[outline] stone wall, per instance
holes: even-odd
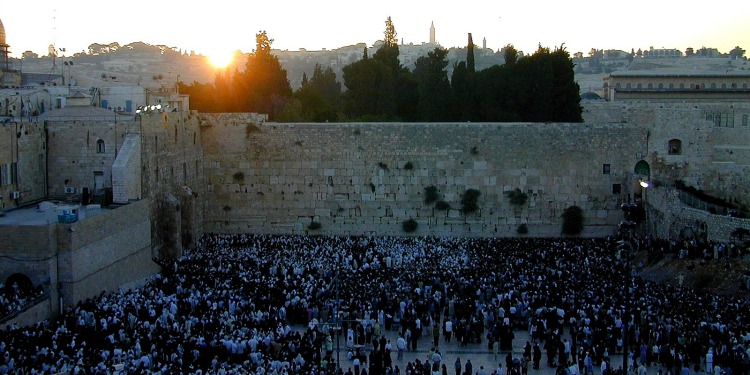
[[[558,236],[561,230],[561,214],[568,206],[577,205],[584,209],[586,228],[583,235],[609,235],[622,216],[618,206],[632,189],[628,185],[634,166],[646,152],[647,129],[633,124],[548,124],[410,123],[302,124],[256,123],[240,117],[220,120],[205,114],[203,136],[208,196],[205,209],[205,230],[215,232],[295,233],[403,235],[402,223],[411,218],[420,223],[415,235],[466,236],[513,236],[519,224],[526,223],[532,236]],[[468,188],[480,191],[478,212],[466,215],[460,212],[462,195]],[[451,209],[444,212],[424,203],[424,189],[434,185]],[[517,188],[529,195],[526,206],[514,207],[509,203],[508,193]],[[306,229],[313,220],[323,225],[316,231]]]
[[[147,278],[158,272],[159,268],[152,260],[151,239],[150,202],[144,199],[85,219],[71,224],[56,224],[59,250],[59,267],[62,299],[66,308],[83,299],[97,295],[102,292],[117,289],[120,285]]]
[[[141,116],[141,173],[143,196],[153,202],[151,211],[152,231],[152,242],[156,258],[176,258],[182,254],[182,249],[192,247],[203,232],[203,205],[205,186],[202,138],[197,114],[185,112],[172,112]]]
[[[687,184],[715,196],[750,206],[750,195],[746,193],[746,187],[750,182],[750,126],[742,125],[740,118],[750,112],[750,103],[697,102],[681,103],[664,103],[630,102],[604,103],[587,103],[584,107],[584,120],[588,123],[633,124],[642,128],[647,132],[646,154],[638,155],[648,162],[651,168],[651,178],[655,183],[667,186],[673,185],[675,181],[682,180]],[[677,153],[670,153],[669,142],[677,140],[681,145],[681,151]],[[733,123],[714,121],[711,117],[718,114],[723,118],[736,118]],[[620,137],[629,137],[624,132]]]
[[[731,233],[738,228],[750,229],[750,219],[744,219],[712,214],[706,211],[690,207],[680,201],[676,190],[667,188],[648,189],[647,202],[647,211],[650,233],[656,237],[668,239],[681,238],[687,234],[703,237],[709,241],[724,242],[732,241]]]
[[[46,151],[44,147],[45,135],[43,124],[39,123],[19,122],[21,123],[12,122],[5,124],[0,124],[0,166],[8,164],[16,163],[17,173],[17,182],[9,185],[0,185],[0,209],[13,207],[42,199],[45,195]],[[19,198],[15,200],[11,194],[15,191],[19,192]]]
[[[124,116],[128,121],[122,122],[95,120],[81,120],[47,121],[48,136],[49,164],[48,194],[52,197],[66,197],[65,187],[76,188],[73,196],[80,197],[83,188],[88,188],[92,196],[105,188],[112,188],[112,166],[127,133],[139,133],[139,124],[133,121],[133,116]],[[103,142],[103,150],[98,145],[99,141]],[[97,173],[102,176],[97,178]]]

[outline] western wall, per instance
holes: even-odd
[[[748,198],[740,187],[748,182],[750,160],[748,127],[723,128],[706,119],[706,113],[714,110],[712,105],[591,103],[585,106],[585,123],[560,124],[538,123],[379,123],[289,124],[247,121],[240,116],[200,114],[206,184],[204,227],[205,232],[360,235],[514,236],[519,224],[527,224],[530,236],[560,236],[563,210],[573,204],[583,208],[585,221],[584,237],[613,234],[623,217],[619,204],[645,196],[638,184],[640,179],[663,186],[678,180],[746,203]],[[480,191],[478,212],[461,214],[461,196],[468,188]],[[424,203],[425,187],[435,186],[450,209],[441,210]],[[511,204],[507,194],[517,188],[529,195],[528,203],[520,207]],[[402,231],[403,221],[415,219],[419,228],[411,234]],[[668,147],[676,139],[682,145],[678,153]],[[749,107],[737,105],[736,114],[747,113]],[[311,222],[320,223],[320,229],[309,229]]]

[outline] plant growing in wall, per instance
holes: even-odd
[[[470,151],[471,155],[478,155],[479,153],[478,148],[475,146],[473,146]]]
[[[378,162],[378,166],[379,168],[384,170],[388,170],[388,168],[387,164],[386,164],[382,162]]]
[[[451,205],[446,202],[442,200],[438,200],[435,205],[435,209],[440,210],[448,210],[452,207],[449,206]]]
[[[231,211],[232,208],[230,207],[232,206],[226,205],[224,207],[223,205],[223,210],[224,212],[228,212]]]
[[[413,168],[413,164],[411,162],[407,162],[404,166],[403,169],[406,170],[412,170]]]
[[[526,204],[528,200],[528,195],[522,191],[518,188],[514,190],[510,191],[508,195],[510,200],[510,203],[515,206],[520,207]]]
[[[583,223],[584,221],[583,212],[581,208],[575,205],[573,205],[565,209],[562,215],[563,219],[562,233],[565,235],[577,235],[581,233],[583,229]]]
[[[469,189],[464,192],[461,200],[462,208],[461,210],[463,214],[468,214],[477,211],[479,207],[477,203],[478,199],[481,194],[478,190],[474,189]]]
[[[528,234],[528,228],[526,224],[525,223],[521,223],[523,224],[518,225],[516,229],[516,233],[520,235],[523,235]]]
[[[425,194],[424,203],[426,204],[430,204],[435,202],[439,200],[440,198],[437,187],[436,187],[432,185],[424,188]]]
[[[321,223],[320,223],[316,221],[313,221],[306,227],[310,230],[317,230],[321,228]]]
[[[233,179],[234,181],[239,183],[243,182],[245,177],[243,172],[239,171],[233,174]]]
[[[404,232],[410,233],[416,231],[418,224],[413,218],[410,218],[402,223],[402,228]]]

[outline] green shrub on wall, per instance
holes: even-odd
[[[404,232],[410,233],[416,231],[418,224],[414,219],[410,218],[402,223],[402,228]]]
[[[244,173],[240,171],[239,171],[233,174],[233,180],[236,182],[240,182],[244,181]]]
[[[306,227],[310,230],[316,230],[321,228],[321,224],[319,222],[313,221]]]
[[[446,202],[442,200],[438,200],[435,205],[435,209],[440,210],[448,210],[451,208],[449,204]]]
[[[425,194],[424,204],[430,204],[435,202],[439,200],[439,196],[437,187],[431,185],[424,188]]]
[[[577,235],[581,233],[583,229],[583,224],[584,220],[582,208],[574,205],[567,208],[562,215],[563,221],[562,233],[566,235]]]
[[[478,190],[472,189],[468,189],[463,195],[461,200],[462,208],[462,213],[467,214],[477,211],[479,207],[477,203],[478,199],[481,194]]]
[[[522,235],[528,234],[528,228],[526,224],[520,224],[516,229],[516,233]]]
[[[517,188],[516,189],[509,192],[509,195],[510,203],[515,206],[522,206],[526,204],[528,200],[528,195],[520,190],[521,189]]]

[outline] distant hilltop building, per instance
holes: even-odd
[[[21,76],[20,72],[13,69],[10,63],[9,54],[9,46],[6,42],[6,33],[1,20],[0,21],[0,87],[15,87],[21,85]]]
[[[432,44],[436,44],[436,37],[434,23],[433,21],[430,28],[429,43]]]

